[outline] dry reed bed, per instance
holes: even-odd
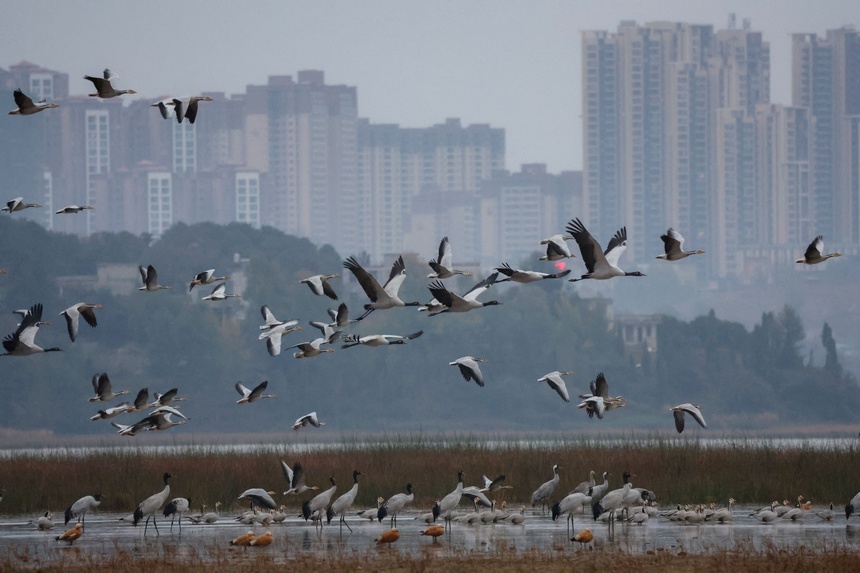
[[[826,545],[812,550],[802,547],[786,549],[767,546],[760,549],[746,547],[695,554],[681,552],[659,551],[642,554],[630,554],[608,548],[594,550],[562,548],[518,552],[503,549],[491,554],[476,552],[452,552],[440,546],[425,545],[420,554],[401,553],[396,547],[387,547],[357,555],[352,552],[321,555],[312,552],[284,555],[273,551],[249,552],[218,546],[199,546],[189,554],[182,556],[167,552],[158,556],[120,550],[110,555],[82,551],[68,552],[49,563],[32,558],[25,552],[10,552],[0,557],[0,571],[36,571],[69,573],[99,570],[120,573],[165,573],[206,570],[210,573],[228,572],[235,573],[283,569],[332,572],[361,571],[429,571],[443,567],[447,570],[502,573],[539,570],[543,572],[570,571],[603,572],[611,562],[611,570],[662,572],[679,572],[696,571],[700,573],[729,571],[762,572],[857,571],[860,567],[857,551],[841,545]]]
[[[455,487],[457,470],[464,469],[467,485],[479,483],[482,473],[492,477],[502,473],[514,488],[504,494],[509,505],[528,502],[531,492],[550,477],[553,463],[562,466],[559,495],[587,478],[588,470],[610,471],[612,487],[619,485],[624,469],[634,473],[633,484],[652,489],[662,504],[726,500],[732,495],[739,503],[764,503],[803,495],[817,504],[835,503],[840,509],[860,488],[856,470],[860,465],[860,448],[779,448],[743,441],[723,447],[705,446],[696,442],[658,442],[633,439],[613,442],[570,441],[530,446],[507,444],[488,446],[475,441],[428,442],[410,437],[335,450],[318,449],[298,455],[265,453],[223,454],[215,448],[195,447],[180,455],[142,453],[136,450],[108,450],[83,457],[62,452],[46,457],[22,455],[0,460],[0,484],[6,491],[0,510],[5,514],[29,514],[62,509],[81,496],[99,491],[104,495],[102,510],[129,513],[140,500],[161,489],[162,472],[173,473],[172,495],[190,497],[195,507],[221,500],[228,512],[239,505],[235,498],[246,488],[259,487],[276,491],[280,500],[287,487],[278,460],[300,461],[306,470],[308,484],[327,488],[329,475],[335,477],[341,492],[351,486],[351,471],[358,468],[363,474],[356,506],[373,507],[377,495],[386,497],[403,490],[405,483],[413,482],[416,495],[415,508],[427,507]],[[289,505],[298,505],[296,498],[291,496]]]

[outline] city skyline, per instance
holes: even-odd
[[[820,3],[736,2],[706,4],[668,1],[643,4],[596,6],[578,2],[543,2],[536,6],[519,2],[459,5],[452,2],[410,3],[379,1],[368,3],[329,2],[255,3],[256,11],[225,2],[184,4],[191,18],[173,18],[170,12],[126,1],[90,7],[45,0],[32,3],[40,17],[13,23],[9,18],[0,23],[0,50],[8,64],[25,60],[70,73],[70,94],[91,92],[82,76],[109,67],[120,74],[119,86],[134,89],[145,99],[212,91],[241,94],[247,85],[262,84],[269,75],[288,74],[301,69],[323,69],[330,83],[356,86],[361,90],[360,115],[378,123],[396,123],[406,128],[434,125],[449,117],[461,117],[464,124],[488,124],[506,129],[508,169],[531,163],[545,163],[551,173],[582,168],[580,34],[586,30],[614,30],[620,21],[683,21],[725,27],[730,14],[735,12],[739,27],[745,19],[771,43],[771,102],[790,105],[791,33],[818,33],[852,23],[852,5],[845,0]],[[238,40],[221,41],[228,32]]]

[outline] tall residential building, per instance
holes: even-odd
[[[358,125],[358,188],[355,214],[358,227],[354,234],[360,239],[351,245],[352,252],[366,251],[374,262],[383,260],[386,255],[403,251],[427,252],[427,245],[437,245],[443,235],[460,235],[460,223],[470,225],[463,233],[475,233],[462,242],[457,254],[459,260],[476,261],[480,253],[478,203],[475,199],[483,182],[489,180],[494,172],[505,167],[505,130],[484,124],[462,126],[459,119],[448,118],[444,123],[425,128],[402,128],[397,125],[377,125],[363,119]]]
[[[716,253],[740,247],[744,242],[742,222],[736,218],[746,199],[734,173],[724,173],[720,158],[729,161],[750,159],[736,154],[753,141],[740,140],[757,104],[769,102],[769,47],[758,32],[732,29],[715,32],[710,25],[658,22],[639,25],[633,22],[621,22],[616,33],[589,31],[583,33],[584,211],[581,215],[592,233],[604,241],[623,225],[629,229],[628,255],[632,260],[644,258],[653,250],[653,240],[671,226],[692,237],[701,236],[710,240],[706,248]],[[731,268],[722,261],[708,270],[722,277]],[[721,185],[728,189],[724,197],[717,192]],[[720,141],[720,133],[729,140]]]
[[[814,220],[817,233],[837,242],[859,244],[860,240],[860,144],[857,139],[860,126],[860,37],[855,29],[845,27],[829,31],[824,38],[811,34],[793,34],[792,91],[792,105],[808,108],[812,116],[812,175]]]

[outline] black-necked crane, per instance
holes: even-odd
[[[698,424],[704,428],[708,428],[700,410],[700,406],[689,403],[684,403],[673,407],[669,409],[673,414],[676,429],[678,433],[683,432],[685,425],[685,414],[689,414]]]
[[[323,524],[322,520],[325,515],[328,508],[337,489],[336,483],[334,477],[330,476],[331,487],[321,492],[308,501],[305,501],[302,505],[302,515],[306,521],[313,518],[315,525],[317,524],[321,527]]]
[[[252,389],[247,388],[239,382],[235,383],[235,388],[241,397],[236,403],[239,404],[251,403],[264,398],[273,398],[277,396],[274,394],[263,394],[267,387],[269,381],[265,380]]]
[[[483,387],[485,385],[484,378],[479,366],[479,362],[487,363],[489,361],[484,358],[479,358],[468,355],[459,358],[454,361],[449,363],[449,365],[458,367],[463,378],[468,381],[473,379],[479,387]]]
[[[571,529],[575,530],[574,514],[581,511],[586,507],[590,507],[592,499],[590,495],[577,492],[568,495],[560,501],[553,505],[551,509],[552,520],[555,521],[562,515],[567,515],[568,535],[571,533]]]
[[[413,306],[419,306],[420,302],[405,302],[399,298],[398,293],[406,275],[405,266],[401,255],[393,264],[391,271],[385,285],[380,285],[376,278],[365,270],[353,257],[348,258],[343,264],[345,268],[351,271],[368,297],[371,302],[364,305],[365,312],[356,320],[362,320],[375,310],[382,310],[396,307]]]
[[[450,523],[453,511],[459,504],[463,494],[463,478],[464,472],[461,470],[458,471],[458,482],[456,488],[445,496],[439,501],[439,513],[444,519],[447,527]]]
[[[226,283],[223,282],[214,287],[210,294],[201,298],[201,300],[212,301],[223,301],[229,298],[239,298],[242,296],[237,293],[226,293]]]
[[[98,410],[97,414],[96,414],[90,418],[92,421],[96,421],[104,419],[109,419],[114,417],[122,413],[127,413],[129,409],[129,402],[125,402],[116,406],[102,410]]]
[[[546,245],[546,255],[539,257],[539,260],[554,261],[566,258],[572,258],[576,256],[571,253],[565,242],[574,238],[574,237],[561,234],[557,234],[540,241],[540,245]]]
[[[113,392],[111,382],[106,373],[95,373],[92,378],[92,384],[95,394],[95,395],[88,400],[91,402],[107,402],[112,400],[119,396],[129,394],[129,390],[126,389],[116,393]]]
[[[557,273],[547,273],[517,269],[512,268],[507,262],[502,264],[494,269],[507,277],[497,281],[498,283],[510,281],[525,284],[542,280],[563,278],[572,272],[570,269]]]
[[[18,197],[8,201],[7,200],[6,207],[1,208],[0,211],[11,213],[21,211],[27,208],[41,208],[42,206],[37,203],[28,203],[24,202],[23,197]]]
[[[424,331],[418,331],[404,336],[383,334],[369,335],[360,337],[356,335],[349,335],[344,338],[344,343],[341,348],[344,349],[359,345],[363,345],[373,347],[404,344],[408,341],[420,337]]]
[[[683,251],[684,237],[678,232],[671,227],[660,237],[664,244],[664,254],[656,257],[658,259],[672,261],[676,261],[692,255],[701,254],[705,254],[705,251],[700,249],[692,251]]]
[[[134,89],[118,90],[112,86],[111,81],[118,77],[106,68],[103,72],[102,77],[97,77],[85,75],[84,79],[91,81],[96,89],[97,93],[88,94],[91,97],[97,97],[105,99],[111,98],[126,94],[134,94],[138,93]]]
[[[588,279],[605,280],[621,276],[647,276],[639,271],[626,272],[618,267],[620,257],[626,249],[627,239],[626,226],[619,229],[610,241],[605,251],[601,251],[601,246],[587,230],[578,218],[568,223],[567,228],[576,241],[580,249],[582,257],[588,272],[577,279],[568,279],[572,282]]]
[[[77,518],[78,522],[82,524],[85,523],[85,516],[88,512],[97,509],[101,502],[101,493],[95,493],[97,494],[84,496],[73,503],[65,510],[64,517],[65,518],[64,525],[66,525],[73,519]]]
[[[14,110],[10,111],[8,115],[31,115],[39,112],[45,109],[55,108],[59,107],[59,104],[53,103],[47,103],[44,99],[36,103],[28,96],[23,93],[21,89],[15,89],[13,95],[15,102],[18,107]]]
[[[173,476],[166,471],[163,476],[164,487],[161,491],[150,496],[139,504],[134,512],[133,524],[136,526],[142,518],[146,518],[145,525],[144,535],[146,535],[148,524],[151,519],[158,535],[156,518],[156,514],[168,500],[170,492],[169,480]]]
[[[144,286],[138,288],[139,291],[151,292],[171,288],[170,286],[163,285],[159,285],[157,279],[157,272],[153,265],[148,265],[148,267],[139,266],[139,270],[142,280]]]
[[[632,488],[632,484],[626,481],[622,488],[616,489],[608,492],[598,501],[593,503],[593,517],[595,519],[602,514],[608,512],[609,514],[610,525],[614,524],[616,511],[625,509],[626,498],[631,494]]]
[[[318,490],[319,486],[307,486],[305,480],[305,474],[302,466],[300,462],[296,462],[291,469],[285,461],[281,460],[281,465],[284,476],[290,485],[289,490],[285,491],[284,495],[294,494],[298,495],[311,490]]]
[[[445,312],[465,312],[489,306],[502,304],[499,301],[493,300],[485,302],[481,302],[476,299],[489,289],[494,283],[499,273],[497,272],[492,274],[461,296],[449,290],[440,281],[435,281],[428,286],[431,293],[438,302],[447,308],[435,312],[431,312],[431,316]]]
[[[811,265],[820,263],[830,258],[842,256],[840,252],[836,252],[828,254],[824,254],[824,243],[822,235],[818,235],[808,247],[804,254],[803,258],[798,259],[795,263]]]
[[[70,546],[71,544],[82,536],[83,532],[83,526],[81,523],[77,523],[74,528],[64,532],[60,535],[55,538],[58,541],[63,541],[68,542]]]
[[[315,411],[298,418],[291,428],[294,430],[298,430],[302,427],[308,426],[308,425],[319,428],[327,423],[320,421],[316,412]]]
[[[3,341],[3,346],[6,352],[0,356],[26,356],[40,353],[61,351],[59,347],[43,348],[37,345],[34,340],[41,324],[48,324],[41,320],[43,308],[41,303],[37,303],[31,307],[23,317],[15,332],[5,337]]]
[[[829,508],[816,513],[816,516],[825,521],[831,521],[835,515],[832,501],[829,505]],[[730,500],[733,501],[735,500]]]
[[[571,370],[562,372],[560,371],[553,371],[546,374],[537,380],[539,382],[546,382],[550,388],[557,392],[560,397],[566,402],[570,402],[570,397],[562,376],[569,375],[575,373]]]
[[[188,119],[189,123],[194,124],[198,111],[198,103],[202,101],[207,102],[215,101],[210,96],[191,96],[182,98],[173,98],[172,102],[177,121],[182,124],[183,119]],[[164,110],[161,114],[164,115]]]
[[[845,509],[846,519],[849,519],[852,514],[856,512],[860,511],[860,491],[846,504]]]
[[[237,499],[240,500],[248,500],[252,507],[258,507],[267,510],[277,509],[278,505],[276,504],[271,496],[276,493],[273,491],[268,491],[261,488],[251,488],[244,491]]]
[[[334,516],[339,516],[341,531],[345,524],[351,533],[351,528],[345,520],[346,513],[352,506],[357,496],[359,487],[358,477],[362,473],[356,469],[352,473],[354,483],[351,489],[337,498],[329,507],[326,514],[328,524]]]
[[[469,271],[459,270],[453,269],[453,258],[449,240],[447,236],[440,241],[437,259],[431,259],[428,264],[434,272],[427,275],[427,279],[444,279],[459,275],[472,275]]]
[[[340,278],[340,275],[335,273],[328,275],[320,274],[309,277],[300,281],[301,284],[306,284],[315,295],[320,296],[326,296],[333,300],[338,300],[338,296],[328,281],[335,278]]]
[[[77,205],[69,205],[55,212],[55,214],[74,214],[79,213],[84,210],[91,210],[95,207],[88,205],[79,206]]]
[[[79,318],[83,317],[87,324],[94,328],[98,325],[95,313],[95,309],[102,309],[103,305],[99,304],[80,302],[64,310],[60,315],[65,317],[67,325],[68,332],[72,342],[76,340],[79,328]]]
[[[531,496],[531,503],[532,507],[536,506],[538,503],[545,504],[553,494],[560,480],[558,470],[562,468],[556,464],[552,466],[553,477],[534,491]]]
[[[621,407],[626,406],[626,400],[621,396],[613,397],[609,396],[608,388],[608,384],[602,371],[590,384],[591,394],[583,394],[579,396],[583,401],[578,406],[579,409],[585,408],[587,413],[590,418],[596,415],[601,420],[605,412]]]
[[[181,535],[182,516],[189,511],[191,502],[191,500],[186,498],[178,497],[171,500],[164,508],[163,515],[165,518],[169,516],[171,517],[171,526],[170,530],[172,531],[174,520],[178,515],[179,519],[179,531]]]
[[[209,269],[199,273],[191,280],[189,287],[189,293],[195,286],[202,285],[208,285],[216,283],[216,282],[229,280],[231,277],[230,275],[218,276],[214,276],[215,269]],[[265,319],[265,312],[264,317]]]
[[[377,515],[378,522],[381,522],[386,516],[390,516],[392,526],[396,528],[397,515],[407,504],[411,504],[414,499],[413,487],[412,483],[406,483],[406,493],[398,493],[390,497],[379,509]]]

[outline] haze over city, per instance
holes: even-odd
[[[506,168],[514,170],[524,163],[546,163],[550,172],[582,168],[581,77],[581,32],[585,30],[615,30],[622,20],[686,22],[724,28],[733,12],[739,27],[745,19],[771,43],[772,102],[790,103],[790,33],[819,33],[854,22],[857,7],[852,0],[691,2],[687,1],[619,2],[550,1],[408,2],[371,0],[367,2],[240,2],[191,0],[183,3],[125,1],[88,3],[36,0],[27,3],[29,18],[0,18],[0,52],[3,66],[24,60],[70,74],[70,93],[86,93],[90,86],[81,76],[109,67],[121,76],[122,84],[136,88],[140,97],[154,99],[167,94],[190,94],[202,91],[243,92],[247,84],[263,84],[270,75],[292,74],[301,69],[323,69],[328,83],[359,87],[359,114],[375,123],[397,123],[404,127],[426,127],[457,116],[466,124],[486,123],[506,130]],[[6,14],[16,14],[21,4],[7,0],[0,2]]]

